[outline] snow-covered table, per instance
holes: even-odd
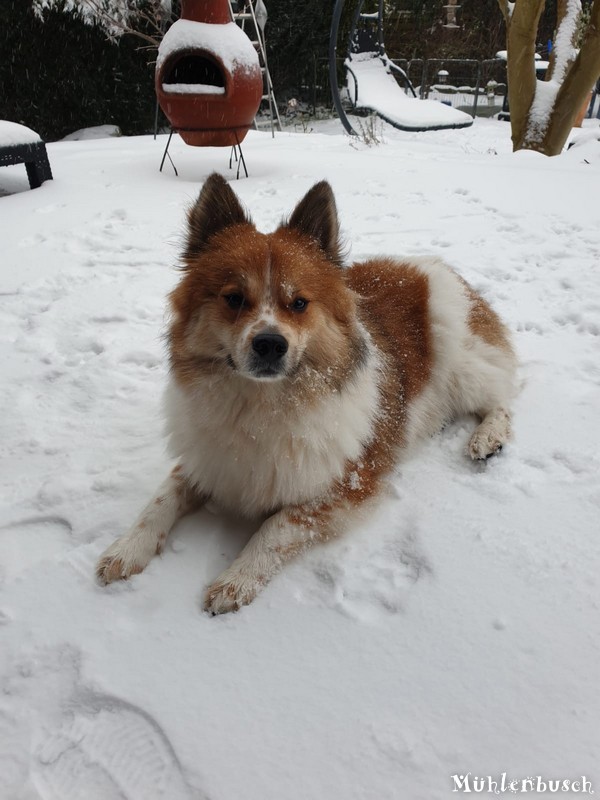
[[[25,164],[31,189],[39,187],[46,180],[52,180],[52,174],[45,146],[39,135],[27,127],[10,121],[0,120],[0,166],[6,166],[21,163]]]

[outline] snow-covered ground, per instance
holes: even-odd
[[[94,581],[94,561],[110,541],[126,529],[166,472],[160,406],[164,379],[165,295],[177,280],[176,263],[185,208],[211,170],[227,171],[228,150],[192,149],[175,140],[170,148],[180,175],[158,168],[166,138],[140,137],[57,143],[47,147],[55,179],[30,192],[22,165],[0,169],[1,368],[0,799],[5,800],[433,800],[455,797],[452,775],[569,778],[585,775],[600,792],[600,214],[600,144],[592,140],[554,160],[530,153],[511,154],[508,125],[479,118],[469,130],[405,135],[387,128],[378,148],[349,142],[334,121],[306,134],[250,134],[244,146],[251,177],[233,183],[262,229],[272,229],[315,180],[331,181],[354,259],[373,254],[440,253],[492,302],[513,329],[522,366],[513,445],[481,469],[462,454],[473,422],[461,420],[430,441],[399,472],[391,495],[364,528],[300,558],[239,613],[211,619],[199,609],[203,590],[233,558],[250,530],[238,521],[199,513],[178,525],[164,555],[127,583],[101,588]]]

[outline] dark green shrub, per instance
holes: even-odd
[[[46,140],[57,139],[79,128],[111,123],[118,125],[125,134],[141,133],[153,130],[155,102],[153,82],[153,67],[148,65],[148,51],[139,51],[140,43],[129,37],[123,37],[116,43],[109,41],[100,26],[85,23],[78,15],[57,10],[45,11],[42,19],[35,14],[28,0],[2,0],[0,7],[0,118],[22,123],[34,129]]]

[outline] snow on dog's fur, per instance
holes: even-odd
[[[434,258],[405,260],[376,259],[342,269],[336,204],[327,182],[316,184],[300,202],[287,222],[268,236],[257,231],[224,179],[215,173],[207,180],[189,216],[183,278],[170,297],[173,316],[169,334],[171,375],[166,404],[171,454],[179,461],[130,531],[106,550],[96,569],[100,582],[107,583],[142,571],[154,555],[161,552],[171,527],[182,514],[209,502],[242,515],[264,520],[238,558],[207,590],[205,607],[214,614],[234,610],[249,602],[289,558],[317,542],[341,533],[364,505],[375,498],[398,459],[418,440],[434,433],[457,414],[474,413],[482,419],[467,447],[472,459],[484,459],[500,450],[510,435],[509,405],[514,392],[515,358],[506,329],[486,302],[443,262]]]

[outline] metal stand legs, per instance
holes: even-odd
[[[245,176],[248,177],[248,173],[240,142],[236,131],[235,136],[236,140],[236,144],[232,146],[230,154],[229,165],[229,169],[233,168],[232,167],[232,162],[234,158],[238,165],[237,168],[236,179],[239,179],[240,173],[240,167],[243,165]],[[238,157],[238,152],[239,154],[239,160]]]
[[[160,166],[159,171],[162,172],[163,167],[166,157],[168,156],[170,162],[174,170],[176,176],[178,176],[178,173],[173,161],[168,151],[170,145],[174,130],[171,128],[166,147],[163,156]]]
[[[237,163],[236,179],[239,179],[242,165],[247,178],[249,175],[237,131],[234,132],[236,142],[231,149],[229,161],[229,168],[232,169],[233,161]],[[178,172],[169,153],[169,148],[173,134],[178,131],[175,129],[171,128],[163,156],[160,165],[159,170],[161,173],[167,156],[177,177]]]

